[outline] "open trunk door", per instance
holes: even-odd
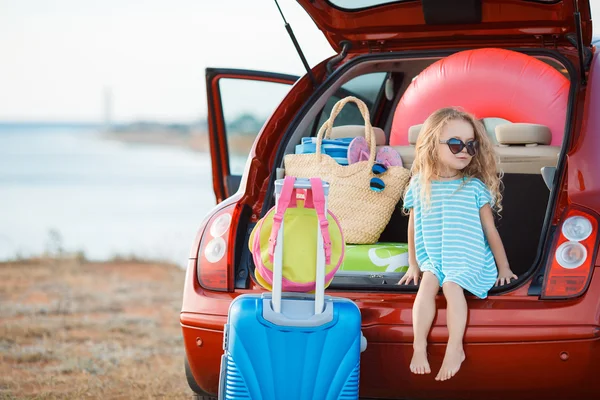
[[[208,116],[208,135],[210,147],[214,192],[218,203],[232,195],[237,191],[250,149],[263,124],[299,77],[291,75],[249,70],[206,68],[206,81]]]
[[[590,0],[297,0],[312,18],[334,49],[339,53],[344,41],[351,42],[350,52],[360,53],[424,48],[449,43],[458,45],[496,43],[504,43],[516,46],[541,46],[548,43],[569,44],[564,35],[577,33],[575,14],[580,13],[583,46],[589,46],[592,36]]]

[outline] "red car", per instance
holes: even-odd
[[[273,204],[273,181],[282,175],[284,155],[292,153],[303,137],[315,135],[337,100],[353,94],[369,106],[372,125],[381,129],[382,137],[402,155],[406,167],[410,167],[414,153],[410,131],[439,106],[461,106],[483,120],[496,143],[500,169],[504,170],[504,209],[497,223],[511,267],[520,279],[508,285],[493,289],[486,300],[468,296],[469,314],[465,338],[466,359],[457,375],[449,381],[436,382],[433,375],[412,375],[409,370],[413,337],[411,311],[417,286],[397,286],[397,278],[378,273],[335,277],[328,294],[350,298],[360,306],[367,349],[361,356],[360,394],[362,398],[409,399],[599,399],[600,393],[600,261],[598,254],[600,207],[600,57],[593,42],[590,0],[362,0],[298,0],[339,54],[318,64],[303,77],[239,70],[207,69],[210,144],[215,194],[219,203],[201,224],[190,255],[180,317],[185,346],[187,380],[198,398],[209,399],[217,396],[225,324],[230,303],[237,295],[263,291],[254,278],[254,267],[247,243],[251,229]],[[225,90],[231,82],[266,85],[256,101],[271,93],[283,97],[255,137],[242,128],[253,120],[227,121]],[[432,370],[439,370],[448,337],[444,296],[438,295],[438,311],[428,340]],[[407,243],[407,217],[396,211],[380,238],[381,242]],[[336,123],[340,130],[353,131],[347,125],[363,124],[358,110],[348,105]],[[509,138],[493,137],[495,124],[512,124],[517,133]],[[535,137],[518,129],[541,125],[546,133]],[[235,91],[247,95],[258,90]]]

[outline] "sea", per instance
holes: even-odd
[[[101,261],[117,258],[134,258],[169,262],[185,267],[197,231],[204,217],[216,205],[212,185],[210,155],[183,148],[152,144],[134,144],[105,139],[99,127],[79,125],[17,124],[2,124],[0,128],[0,261],[47,255],[83,254],[88,260]]]

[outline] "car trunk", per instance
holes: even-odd
[[[357,55],[409,50],[491,47],[507,47],[524,49],[579,47],[579,68],[583,69],[583,49],[591,43],[591,14],[588,0],[559,1],[539,0],[465,0],[453,2],[434,0],[407,1],[367,0],[359,2],[342,0],[299,0],[334,49],[348,55],[347,60]],[[512,269],[520,277],[518,284],[527,281],[544,261],[544,246],[549,237],[550,218],[555,207],[553,201],[557,196],[545,182],[538,167],[535,173],[509,170],[503,177],[503,214],[495,219]],[[337,273],[331,287],[353,289],[403,290],[394,286],[402,273],[391,273],[387,271]],[[386,244],[407,244],[407,219],[398,206],[380,240]],[[576,71],[568,60],[561,67],[546,59],[564,74],[568,68],[570,79],[577,79]],[[565,154],[563,146],[557,153],[550,168],[563,165],[558,156]],[[518,155],[510,161],[527,163],[527,159],[523,160]],[[369,256],[376,254],[377,249],[369,249]],[[567,126],[561,128],[561,132],[570,132]],[[377,263],[382,264],[381,257],[377,257]],[[575,92],[572,84],[570,97]]]
[[[446,2],[435,0],[407,1],[377,1],[349,2],[342,0],[298,0],[321,30],[336,51],[344,51],[345,57],[331,77],[318,87],[311,102],[302,109],[283,138],[275,160],[282,166],[283,155],[293,153],[302,136],[314,136],[323,119],[319,120],[320,115],[328,113],[326,103],[336,90],[348,94],[340,82],[358,74],[357,65],[375,60],[373,70],[385,71],[386,61],[395,66],[390,67],[410,81],[418,75],[410,66],[431,58],[430,63],[461,48],[501,47],[514,49],[535,56],[554,67],[571,80],[577,80],[579,75],[574,65],[580,63],[575,57],[568,59],[557,50],[565,48],[572,55],[572,48],[578,45],[588,46],[591,41],[591,15],[588,0],[560,1],[526,0],[466,0],[453,3],[454,10],[448,10]],[[518,285],[529,280],[543,263],[545,246],[550,237],[550,223],[557,191],[545,183],[538,168],[533,173],[529,167],[527,172],[509,170],[503,177],[503,213],[495,219],[512,269],[519,276]],[[332,283],[331,288],[354,290],[416,290],[416,286],[401,287],[395,286],[402,273],[377,270],[350,274],[340,271]],[[403,245],[407,242],[407,217],[402,214],[400,202],[379,242]],[[407,87],[407,82],[399,86],[396,97],[374,112],[374,126],[382,127],[389,138],[394,110]],[[561,138],[552,167],[563,168],[566,138]],[[513,156],[510,162],[527,164],[527,157]],[[249,262],[246,267],[251,276],[253,269],[251,257],[241,257]],[[571,115],[566,116],[567,125],[562,132],[570,132]],[[262,215],[274,204],[268,200],[263,206]],[[573,101],[575,84],[570,86],[569,102]],[[572,37],[578,33],[579,43],[573,43]],[[511,284],[500,290],[514,289],[515,285]],[[370,70],[363,68],[360,73],[367,74]]]
[[[528,158],[525,156],[501,160],[502,168],[509,167],[503,177],[503,211],[496,221],[512,269],[520,277],[519,284],[528,280],[543,261],[543,246],[547,241],[548,222],[554,208],[551,193],[537,167],[528,167],[522,171],[509,164],[514,161],[519,165],[527,165]],[[438,52],[428,52],[428,57],[420,58],[400,52],[358,57],[344,64],[321,88],[321,93],[315,94],[314,105],[308,105],[304,115],[300,113],[296,122],[281,141],[288,144],[281,147],[277,159],[282,160],[284,153],[293,153],[302,136],[315,136],[315,126],[320,126],[317,116],[322,114],[328,115],[327,106],[324,111],[320,104],[326,104],[325,97],[337,90],[348,96],[347,85],[340,83],[351,80],[349,76],[355,77],[358,69],[364,75],[377,71],[384,71],[388,67],[400,74],[404,74],[405,81],[399,88],[396,97],[387,104],[380,106],[388,109],[386,117],[385,112],[372,121],[374,125],[385,129],[389,139],[390,120],[393,116],[395,107],[402,96],[407,85],[426,67],[441,58]],[[396,285],[403,272],[370,271],[346,273],[341,268],[331,285],[331,289],[350,290],[416,291],[416,285],[400,286]],[[383,243],[401,246],[407,244],[407,229],[408,219],[401,211],[403,201],[400,201],[379,241]],[[573,74],[574,69],[567,59],[563,58],[559,61],[553,60],[553,56],[561,57],[557,52],[535,51],[528,51],[565,75]],[[253,275],[253,266],[247,247],[244,247],[248,257],[241,257],[249,262],[247,266],[249,275]],[[274,204],[268,201],[263,207],[264,212]],[[501,289],[501,291],[514,288],[514,284]],[[556,157],[552,160],[555,166],[559,158]],[[556,155],[561,152],[560,147],[556,147]],[[518,149],[528,152],[524,146]],[[314,120],[310,124],[307,120]]]

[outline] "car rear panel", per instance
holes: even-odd
[[[369,366],[361,371],[361,395],[367,397],[395,398],[399,395],[423,399],[452,398],[478,399],[483,398],[529,398],[533,395],[551,398],[589,398],[592,394],[600,396],[600,381],[594,378],[597,374],[597,361],[600,356],[600,268],[596,266],[588,291],[581,298],[562,301],[542,301],[535,297],[527,295],[527,286],[510,293],[481,300],[469,297],[469,318],[465,338],[467,359],[458,375],[448,382],[436,383],[431,375],[423,377],[411,375],[408,367],[412,353],[412,310],[413,296],[405,294],[342,292],[330,292],[355,300],[361,309],[364,334],[368,341],[367,351],[362,354],[361,364]],[[202,292],[195,303],[194,312],[182,312],[181,319],[185,345],[192,372],[198,384],[206,391],[217,393],[224,326],[227,318],[227,309],[232,297],[224,293]],[[429,338],[432,370],[436,371],[440,367],[448,337],[444,298],[440,295],[437,300],[438,312]]]
[[[362,311],[363,331],[369,343],[366,352],[362,354],[362,364],[368,366],[361,371],[361,395],[365,397],[396,398],[400,397],[432,399],[441,398],[487,399],[574,398],[581,399],[600,398],[600,381],[597,377],[600,357],[600,255],[597,255],[588,289],[581,297],[567,300],[543,300],[527,294],[529,282],[514,291],[482,300],[469,298],[469,315],[465,338],[467,358],[459,374],[450,381],[439,383],[430,376],[412,376],[408,367],[412,353],[412,306],[415,294],[403,293],[332,291],[332,295],[345,296],[357,302]],[[224,326],[230,301],[239,294],[257,292],[258,288],[233,292],[210,292],[200,287],[196,278],[196,260],[191,258],[186,279],[181,321],[186,350],[192,372],[198,384],[208,392],[217,393]],[[600,182],[598,163],[600,116],[596,111],[600,102],[600,60],[596,54],[592,63],[582,119],[573,126],[575,144],[568,153],[567,185],[556,208],[563,209],[573,203],[596,212],[600,211]],[[430,360],[435,374],[441,363],[447,339],[445,301],[441,295],[437,299],[438,312],[429,337]],[[580,101],[585,97],[581,92]]]

